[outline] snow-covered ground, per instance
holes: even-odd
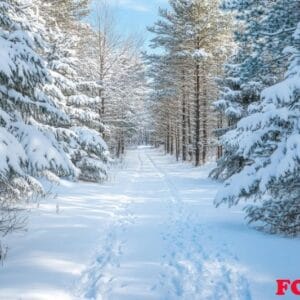
[[[240,209],[214,208],[212,201],[218,189],[218,184],[208,179],[207,175],[211,166],[195,168],[187,164],[179,164],[156,150],[148,148],[140,148],[128,152],[124,168],[118,171],[109,182],[103,185],[64,182],[57,190],[58,195],[57,199],[43,201],[38,209],[33,210],[26,232],[16,233],[8,238],[10,249],[6,260],[0,270],[0,299],[44,300],[77,299],[139,300],[156,299],[169,300],[186,299],[202,300],[211,299],[275,299],[276,279],[281,278],[295,279],[299,277],[299,260],[300,246],[299,239],[289,239],[263,234],[247,227]],[[293,299],[290,294],[287,299]]]

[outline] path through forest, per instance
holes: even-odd
[[[206,178],[211,166],[195,168],[188,164],[177,163],[171,158],[154,149],[145,147],[129,151],[123,166],[109,182],[101,186],[88,183],[73,183],[62,182],[62,186],[57,188],[58,198],[43,201],[30,218],[27,232],[17,233],[10,237],[7,241],[10,246],[9,254],[0,273],[0,299],[39,299],[80,299],[141,300],[154,299],[158,300],[195,299],[273,299],[275,279],[286,274],[297,276],[297,265],[290,264],[289,270],[285,270],[282,260],[296,258],[300,250],[297,241],[268,236],[248,228],[244,223],[240,208],[229,210],[225,208],[216,209],[213,205],[213,198],[218,188],[218,184]]]
[[[82,298],[95,299],[100,295],[105,299],[126,299],[130,300],[138,299],[249,299],[250,297],[246,280],[239,270],[235,259],[228,250],[226,245],[219,246],[215,239],[219,237],[213,237],[203,219],[193,208],[195,201],[201,201],[203,206],[202,215],[206,212],[205,207],[211,207],[210,200],[215,192],[215,184],[204,178],[183,178],[175,183],[168,174],[160,154],[150,149],[141,148],[137,151],[131,152],[127,161],[128,165],[127,172],[120,177],[123,184],[124,197],[129,201],[119,212],[118,218],[107,234],[106,241],[100,249],[90,267],[85,270],[80,283]],[[190,187],[195,185],[195,179],[199,184],[197,195],[198,199],[195,198],[195,191],[191,194]],[[185,190],[181,189],[184,184]]]

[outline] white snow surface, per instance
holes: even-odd
[[[62,181],[60,186],[54,188],[59,197],[43,200],[38,207],[33,209],[29,219],[28,230],[14,234],[6,238],[9,249],[8,255],[0,272],[0,299],[45,300],[85,299],[134,300],[160,299],[164,300],[191,299],[197,300],[216,299],[275,299],[276,279],[283,278],[295,279],[299,277],[299,260],[300,246],[299,239],[289,239],[264,234],[247,227],[243,219],[244,215],[239,207],[228,209],[223,207],[216,209],[213,205],[213,199],[220,185],[206,178],[213,165],[195,168],[187,164],[178,164],[170,156],[165,156],[157,150],[145,147],[129,151],[123,167],[115,171],[108,183],[101,185],[86,183],[73,183]],[[293,299],[290,294],[287,299]]]

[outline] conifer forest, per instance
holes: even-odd
[[[300,292],[299,261],[300,237],[300,0],[0,0],[0,263],[0,299],[10,300],[243,300],[296,299]]]

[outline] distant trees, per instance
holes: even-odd
[[[156,22],[154,26],[148,29],[155,35],[152,41],[152,47],[158,49],[161,54],[148,56],[150,67],[149,75],[153,83],[153,110],[157,128],[155,138],[164,143],[166,152],[176,155],[177,159],[188,160],[193,160],[196,166],[206,162],[217,148],[213,132],[217,119],[210,105],[217,93],[215,78],[221,71],[220,66],[225,57],[229,53],[230,31],[229,33],[230,17],[219,9],[219,1],[190,1],[170,0],[171,10],[160,10],[160,20]]]
[[[125,153],[126,143],[130,141],[133,137],[137,135],[143,116],[144,111],[143,102],[141,100],[145,98],[147,90],[146,83],[144,66],[141,59],[138,54],[131,45],[128,45],[127,49],[123,49],[116,59],[116,63],[110,73],[110,81],[118,83],[118,85],[112,89],[108,89],[106,110],[104,114],[105,119],[111,131],[108,134],[110,146],[113,152],[118,158]]]
[[[121,36],[117,31],[115,27],[115,17],[110,8],[109,3],[104,0],[99,2],[96,7],[94,21],[95,33],[91,42],[93,52],[97,67],[95,71],[96,77],[101,83],[103,88],[99,94],[101,101],[100,114],[107,130],[104,133],[105,137],[108,142],[111,153],[117,157],[123,156],[127,144],[138,135],[139,130],[143,115],[145,112],[144,105],[144,101],[147,91],[147,84],[145,76],[145,69],[140,52],[142,43],[139,38],[135,38],[130,36]]]

